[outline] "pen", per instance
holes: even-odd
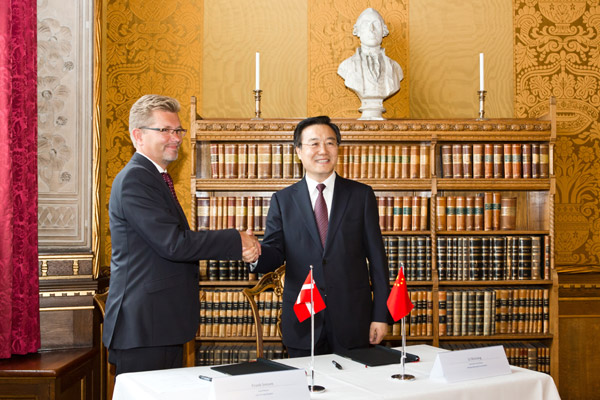
[[[332,364],[339,370],[341,370],[344,368],[341,365],[334,360],[332,360]]]
[[[212,377],[205,376],[203,375],[199,375],[198,377],[203,380],[211,382],[212,381]]]

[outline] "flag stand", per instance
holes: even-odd
[[[311,296],[311,332],[311,361],[310,365],[311,383],[308,387],[309,391],[315,393],[319,393],[325,391],[325,386],[315,385],[314,382],[314,349],[315,345],[314,340],[314,302],[313,291],[315,283],[313,276],[313,266],[310,264],[311,286],[310,292]]]
[[[405,346],[406,348],[405,329],[405,320],[406,316],[401,319],[402,335],[402,354],[401,358],[402,374],[396,374],[392,375],[392,379],[405,380],[415,380],[415,376],[410,374],[405,374],[405,365],[406,353]]]

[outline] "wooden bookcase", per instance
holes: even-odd
[[[390,154],[403,146],[419,146],[420,159],[426,159],[425,171],[416,178],[398,178],[394,170],[394,178],[388,177],[386,168],[384,178],[374,174],[372,178],[362,178],[360,167],[350,168],[345,176],[371,185],[378,197],[420,196],[426,198],[426,223],[413,230],[395,230],[391,216],[388,229],[382,229],[383,237],[409,241],[413,237],[425,238],[430,243],[425,255],[431,266],[430,274],[421,276],[420,281],[407,278],[409,290],[429,293],[429,315],[424,311],[422,319],[430,323],[430,328],[406,337],[409,343],[425,343],[435,346],[450,347],[468,343],[499,344],[540,343],[548,348],[550,365],[546,369],[558,381],[558,282],[554,262],[554,209],[555,183],[553,160],[556,133],[555,104],[550,102],[548,114],[540,119],[449,119],[365,121],[340,119],[332,121],[341,128],[343,146],[362,146],[360,150],[368,153],[369,146],[391,146]],[[300,178],[259,179],[237,178],[213,178],[211,171],[211,144],[259,144],[263,143],[290,144],[293,140],[293,131],[299,119],[242,120],[238,119],[202,119],[197,116],[195,98],[191,100],[192,204],[196,205],[196,196],[254,196],[269,197],[272,193],[296,182]],[[541,248],[542,275],[537,279],[525,279],[513,276],[475,280],[467,279],[454,280],[440,279],[438,256],[438,242],[461,242],[466,249],[470,239],[477,243],[512,242],[529,237],[540,238]],[[545,145],[548,150],[547,177],[539,178],[454,178],[444,177],[441,150],[446,145],[494,145],[515,144],[519,149],[524,144]],[[505,308],[501,314],[526,328],[532,328],[529,333],[507,333],[446,335],[440,329],[440,315],[444,319],[444,306],[440,307],[440,297],[450,292],[498,292],[509,289],[514,296],[514,309],[520,311],[516,316]],[[437,197],[457,196],[462,197],[484,196],[486,192],[499,193],[501,197],[516,197],[515,227],[509,230],[443,230],[438,228]],[[257,282],[249,280],[202,280],[200,290],[231,288],[240,290]],[[197,343],[254,343],[253,336],[217,337],[197,336]],[[488,293],[492,311],[486,322],[495,326],[496,312],[501,300]],[[506,248],[503,260],[508,263],[511,254],[515,263],[517,247]],[[354,158],[339,153],[338,171],[344,177],[342,164]],[[386,341],[397,345],[401,338],[397,335],[387,335]],[[393,209],[389,201],[379,203],[381,211]],[[197,209],[192,206],[192,225],[196,227]],[[462,268],[468,275],[469,258],[463,258]],[[265,341],[280,342],[278,337],[267,337]],[[518,293],[525,294],[527,301],[519,300]],[[547,296],[542,306],[543,291]]]

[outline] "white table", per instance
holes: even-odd
[[[407,346],[407,352],[420,356],[421,362],[406,364],[406,372],[416,377],[415,381],[401,381],[392,379],[391,375],[401,372],[401,365],[390,365],[368,368],[363,365],[336,355],[315,356],[315,384],[325,386],[326,392],[310,394],[312,399],[404,399],[445,400],[457,399],[516,400],[552,400],[560,398],[553,380],[549,375],[517,367],[511,367],[512,373],[508,375],[466,381],[452,384],[429,379],[429,374],[437,353],[445,350],[426,345]],[[217,377],[223,375],[207,367],[192,367],[176,369],[122,374],[117,377],[114,391],[113,400],[159,399],[170,400],[202,399],[208,396],[211,383],[199,379],[198,375]],[[300,368],[309,368],[310,357],[293,359],[278,360],[278,362]],[[343,370],[336,369],[332,363],[333,359],[343,366]]]

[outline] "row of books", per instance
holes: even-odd
[[[440,347],[445,349],[454,351],[459,350],[465,350],[496,345],[502,345],[510,365],[550,374],[550,347],[541,342],[535,341],[533,342],[519,342],[497,343],[481,342],[459,343],[440,343]]]
[[[439,291],[439,336],[490,336],[500,334],[543,334],[548,333],[549,325],[549,289],[537,288],[487,288],[470,290],[466,289]]]
[[[343,145],[339,147],[336,171],[342,176],[351,179],[425,179],[430,177],[430,145],[419,144],[421,145]]]
[[[243,231],[247,229],[252,229],[255,231],[263,231],[266,225],[266,219],[270,205],[271,197],[251,196],[233,196],[221,197],[197,196],[197,230],[236,229]]]
[[[256,144],[212,143],[210,147],[211,175],[212,179],[282,179],[301,178],[303,175],[302,164],[291,143],[283,144],[260,143]]]
[[[549,143],[488,143],[478,144],[443,144],[441,148],[442,178],[535,178],[549,178]]]
[[[549,235],[538,236],[452,237],[437,237],[436,246],[437,268],[439,280],[468,280],[472,281],[483,280],[530,280],[551,279],[550,272],[550,249],[551,245]]]
[[[203,366],[229,364],[239,363],[251,361],[255,361],[257,357],[256,344],[204,344],[196,347],[195,362],[195,366]],[[282,344],[265,344],[263,348],[263,357],[272,360],[288,358],[287,353]]]
[[[196,200],[197,208],[197,224],[198,230],[231,229],[245,230],[250,228],[256,231],[263,231],[266,226],[266,220],[270,204],[271,198],[264,196],[197,196]],[[419,231],[428,229],[429,211],[429,198],[422,196],[377,196],[380,226],[383,231]]]
[[[388,259],[389,277],[390,282],[395,282],[400,266],[404,268],[403,272],[405,277],[408,281],[430,281],[432,277],[431,252],[431,238],[424,236],[385,236],[383,237],[386,254]]]
[[[200,260],[199,266],[200,280],[203,281],[253,281],[259,278],[258,274],[249,272],[249,269],[246,263],[241,260]]]
[[[382,231],[422,231],[428,229],[429,211],[429,198],[424,196],[377,196],[380,227]]]
[[[512,230],[516,229],[517,198],[507,196],[503,198],[500,192],[484,192],[471,196],[438,196],[436,199],[436,226],[438,231],[481,231],[504,230]]]
[[[203,299],[200,304],[200,320],[198,334],[201,337],[255,337],[255,326],[250,304],[240,289],[223,289],[221,290],[205,290]],[[263,337],[274,337],[278,336],[277,324],[279,312],[281,308],[281,298],[271,291],[266,291],[261,293],[256,301],[263,329]]]

